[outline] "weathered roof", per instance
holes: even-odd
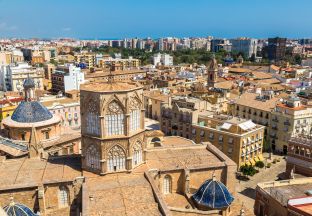
[[[81,90],[87,91],[102,92],[113,92],[120,91],[120,92],[138,89],[140,88],[144,88],[142,86],[136,83],[122,82],[114,82],[114,81],[110,83],[108,82],[92,82],[87,84],[81,85]]]
[[[158,204],[154,198],[153,192],[149,183],[142,174],[131,174],[121,173],[119,174],[114,174],[103,176],[87,177],[84,185],[83,202],[88,204],[84,210],[84,214],[91,216],[104,215],[146,215],[157,216],[161,215],[158,209]]]
[[[43,160],[36,158],[30,158],[14,159],[6,160],[0,163],[0,171],[1,175],[0,182],[0,190],[6,190],[11,188],[30,187],[35,187],[41,184],[58,182],[73,181],[77,177],[81,176],[81,157],[72,157],[68,156],[66,157],[55,158],[47,160]]]
[[[236,100],[236,104],[241,105],[248,107],[254,108],[260,110],[267,111],[271,111],[276,105],[280,98],[276,97],[274,97],[271,99],[264,101],[256,99],[257,98],[255,97],[259,95],[255,93],[249,93],[247,92],[243,94]]]

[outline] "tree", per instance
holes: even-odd
[[[250,165],[244,165],[240,167],[240,171],[245,175],[248,176],[252,176],[257,173],[256,169],[252,166]]]
[[[265,166],[263,161],[257,161],[255,165],[255,166],[259,168],[263,168]]]
[[[296,54],[294,57],[294,63],[300,65],[301,65],[302,59],[302,58],[300,54]]]

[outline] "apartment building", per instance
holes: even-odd
[[[274,97],[270,91],[268,92],[263,92],[259,94],[255,93],[251,93],[247,92],[241,95],[234,103],[233,109],[231,112],[236,116],[246,119],[251,119],[254,123],[262,125],[267,127],[265,128],[264,137],[266,141],[270,142],[269,132],[269,128],[268,127],[270,123],[271,115],[271,111],[273,110],[280,99],[279,97]]]
[[[283,99],[281,96],[274,96],[270,92],[260,94],[252,93],[245,93],[238,98],[235,103],[235,107],[233,111],[235,115],[244,118],[250,119],[254,122],[266,126],[265,134],[265,138],[269,145],[271,150],[281,153],[287,154],[288,148],[288,141],[292,136],[296,136],[300,134],[308,134],[311,132],[312,116],[312,108],[309,107],[302,104],[299,98],[294,96],[289,96]]]
[[[286,51],[286,43],[287,39],[285,38],[281,38],[277,37],[275,38],[268,38],[268,42],[267,51],[269,60],[277,62],[283,59],[285,55]]]
[[[15,49],[11,51],[0,51],[0,66],[3,65],[8,65],[10,64],[24,61],[23,53],[19,50],[17,49]]]
[[[259,183],[256,188],[256,196],[254,206],[254,214],[257,216],[277,215],[280,216],[310,216],[312,207],[311,191],[310,190],[312,186],[312,178],[299,178],[297,179],[292,179],[280,181],[273,181],[269,182]]]
[[[77,53],[74,55],[75,59],[75,62],[78,63],[82,63],[86,64],[89,69],[92,68],[94,68],[96,65],[96,54],[94,53],[90,53],[84,52],[82,53]]]
[[[161,111],[163,106],[169,104],[171,100],[171,97],[168,95],[163,94],[159,91],[148,91],[144,92],[144,97],[145,113],[145,117],[157,120],[160,120],[161,116]]]
[[[192,136],[191,131],[193,122],[195,124],[197,121],[199,113],[207,111],[207,102],[199,99],[195,98],[176,96],[171,98],[171,103],[164,105],[161,110],[161,129],[164,133],[168,135],[181,136],[190,139]]]
[[[258,41],[257,39],[249,38],[238,38],[230,40],[232,44],[232,51],[244,53],[245,56],[249,58],[253,55],[257,56],[256,55],[257,51],[257,45]]]
[[[161,65],[168,66],[172,66],[173,64],[173,57],[168,54],[162,53],[164,54],[158,53],[156,55],[155,53],[153,57],[152,58],[152,62],[154,66]]]
[[[83,84],[85,81],[84,74],[79,67],[77,67],[71,64],[70,64],[62,66],[58,66],[55,70],[51,75],[52,83],[52,91],[55,92],[61,92],[65,93],[67,91],[75,90],[79,90],[80,88],[80,84]]]
[[[312,131],[312,108],[307,106],[303,105],[298,97],[294,96],[289,96],[288,98],[284,99],[282,103],[278,103],[275,108],[272,112],[269,127],[270,137],[272,149],[273,151],[277,151],[282,153],[287,154],[288,150],[288,141],[291,137],[301,135],[299,134],[309,135]]]
[[[263,150],[264,126],[255,124],[250,120],[242,119],[238,117],[234,117],[225,115],[219,115],[211,113],[209,114],[199,114],[198,119],[196,123],[192,125],[192,134],[193,140],[197,143],[205,142],[209,141],[235,162],[236,162],[239,169],[244,164],[250,165],[254,165],[258,161],[263,160],[262,152]]]
[[[97,59],[98,64],[97,65],[102,68],[110,67],[114,70],[116,71],[123,70],[127,70],[136,69],[140,67],[141,63],[142,62],[138,59],[137,59],[130,57],[126,59],[118,58],[113,58],[109,56],[103,56],[103,58]]]
[[[73,129],[77,129],[80,128],[81,124],[80,111],[80,101],[75,99],[67,98],[61,97],[63,98],[58,98],[54,96],[48,96],[50,97],[41,98],[41,101],[44,106],[46,106],[51,113],[59,117],[60,117],[62,126],[69,127]]]
[[[24,98],[20,97],[6,97],[0,100],[0,122],[5,118],[12,115],[14,111],[20,102],[24,100]]]
[[[43,90],[44,69],[42,68],[33,67],[27,63],[23,62],[19,62],[21,63],[12,64],[7,66],[2,66],[1,68],[0,79],[0,89],[3,91],[10,91],[23,92],[23,84],[25,79],[29,77],[34,81],[35,85],[35,89],[38,89]]]
[[[306,176],[312,177],[312,141],[311,136],[296,136],[298,137],[293,137],[289,140],[288,145],[288,153],[286,161],[287,161],[286,166],[286,173],[289,178],[292,178],[294,173],[295,173]]]

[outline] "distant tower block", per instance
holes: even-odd
[[[209,88],[215,87],[215,84],[217,81],[218,66],[217,61],[215,58],[215,55],[213,55],[213,57],[208,66],[208,77],[207,81],[208,87]]]

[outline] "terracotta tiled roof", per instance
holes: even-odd
[[[164,133],[162,131],[158,130],[154,130],[150,131],[146,131],[145,134],[146,137],[151,137],[158,136],[156,137],[160,136],[164,136]]]
[[[258,94],[254,93],[244,93],[236,100],[236,104],[242,105],[244,106],[253,108],[266,111],[271,111],[275,106],[279,99],[280,98],[275,97],[269,100],[263,101],[255,99]]]

